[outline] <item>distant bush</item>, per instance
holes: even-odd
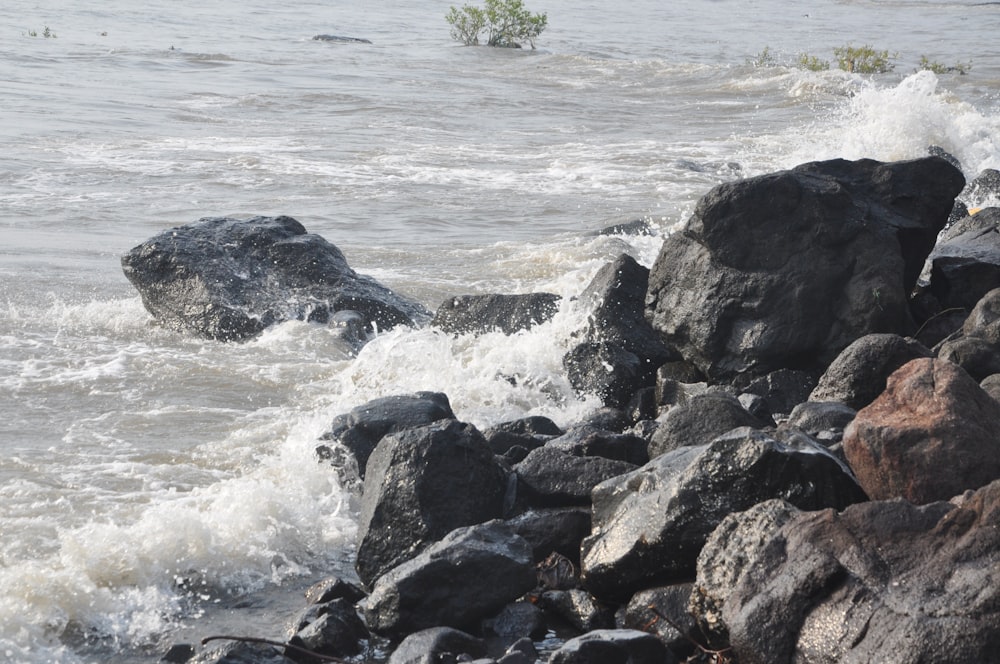
[[[765,46],[764,49],[754,56],[746,59],[746,64],[756,67],[772,67],[780,65],[777,60],[770,50],[769,46]]]
[[[41,33],[44,38],[55,38],[58,36],[46,25]],[[40,35],[36,30],[30,29],[24,34],[31,37],[36,37]]]
[[[892,71],[896,66],[889,61],[897,56],[889,56],[888,50],[878,51],[868,45],[857,47],[848,45],[834,49],[834,54],[840,69],[853,73],[886,73]]]
[[[532,14],[523,5],[522,0],[485,0],[483,8],[466,4],[460,9],[452,6],[445,18],[451,26],[451,36],[466,45],[480,45],[480,35],[485,32],[486,44],[495,47],[520,48],[524,42],[535,48],[535,40],[547,26],[547,17],[546,13]]]
[[[956,73],[960,75],[966,75],[971,69],[971,63],[957,63],[951,66],[947,66],[936,61],[931,61],[925,56],[921,56],[919,69],[924,70],[928,70],[936,74]]]
[[[830,61],[822,60],[817,57],[803,53],[799,57],[797,63],[800,68],[806,69],[812,71],[825,71],[830,69]]]

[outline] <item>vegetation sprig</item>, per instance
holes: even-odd
[[[445,18],[451,26],[451,36],[466,45],[480,45],[480,35],[485,34],[485,42],[488,46],[512,48],[521,48],[525,42],[533,49],[537,38],[547,26],[547,15],[543,13],[533,14],[524,7],[522,0],[485,0],[483,8],[467,4],[460,9],[452,6]]]

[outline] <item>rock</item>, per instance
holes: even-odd
[[[758,395],[764,399],[769,413],[776,416],[788,416],[795,406],[808,400],[812,391],[817,386],[817,380],[813,375],[806,372],[788,369],[779,369],[751,381],[744,389],[745,393]]]
[[[693,643],[702,639],[696,623],[688,611],[688,605],[693,587],[692,582],[676,585],[653,588],[636,593],[629,601],[624,610],[619,612],[617,622],[618,628],[640,630],[657,636],[678,659],[686,658],[694,652]]]
[[[885,389],[886,381],[893,372],[913,359],[933,357],[933,353],[918,342],[893,334],[875,334],[865,336],[853,342],[839,354],[819,380],[818,384],[808,398],[812,401],[836,401],[857,410],[871,403]]]
[[[639,388],[655,385],[656,368],[668,361],[680,358],[663,344],[658,334],[644,318],[644,307],[649,271],[627,254],[621,254],[615,261],[602,267],[580,297],[581,304],[592,308],[587,329],[583,332],[583,341],[564,356],[564,364],[572,384],[579,392],[598,394],[607,406],[624,407]]]
[[[484,621],[484,632],[493,633],[507,643],[513,643],[524,637],[540,639],[546,635],[547,627],[542,610],[532,602],[519,601],[507,605],[495,616]]]
[[[497,461],[480,433],[473,426],[453,420],[446,420],[388,435],[377,446],[370,459],[360,507],[356,568],[361,581],[369,587],[381,574],[414,556],[426,547],[458,527],[472,525],[502,516],[508,487],[508,471]]]
[[[332,35],[328,34],[320,34],[313,37],[313,40],[329,42],[348,43],[358,43],[371,44],[372,42],[368,39],[352,37]]]
[[[635,630],[617,630],[608,629],[593,631],[569,640],[553,653],[549,660],[549,664],[676,664],[677,660],[654,635]]]
[[[810,435],[815,436],[821,432],[833,430],[841,432],[855,417],[857,413],[854,409],[842,403],[834,402],[807,401],[795,407],[792,411],[787,422],[788,426],[797,428]]]
[[[458,629],[475,629],[482,619],[494,615],[505,605],[517,599],[535,586],[536,577],[529,544],[500,522],[496,521],[457,529],[440,541],[431,545],[416,557],[392,569],[377,580],[364,608],[366,621],[372,631],[394,638],[433,626],[446,626]]]
[[[351,270],[339,249],[318,235],[308,233],[298,221],[287,216],[246,219],[208,218],[161,233],[126,253],[121,260],[124,274],[139,291],[145,306],[158,322],[173,329],[220,341],[242,341],[254,336],[270,325],[291,319],[327,323],[338,312],[349,310],[361,315],[365,326],[385,330],[398,325],[413,325],[429,319],[429,313],[420,305]]]
[[[166,662],[172,664],[184,664],[190,660],[195,655],[195,650],[193,646],[189,644],[175,644],[169,648],[167,652],[160,658],[159,662]]]
[[[272,646],[242,642],[230,642],[209,649],[188,660],[188,664],[289,664],[293,661],[283,656]]]
[[[964,371],[950,362],[932,359],[917,359],[908,363],[890,377],[885,392],[871,404],[860,411],[845,431],[844,448],[847,459],[859,482],[873,500],[901,497],[918,504],[947,499],[968,489],[975,489],[1000,477],[1000,406]]]
[[[478,657],[486,654],[486,646],[482,640],[462,631],[445,627],[432,627],[409,635],[398,646],[388,660],[388,664],[449,664],[459,661],[459,657],[463,655],[474,657]]]
[[[945,341],[937,349],[939,359],[951,362],[959,366],[978,382],[993,374],[1000,372],[1000,345],[996,345],[984,339],[973,336],[964,337]]]
[[[1000,374],[994,374],[983,379],[980,383],[980,387],[996,401],[1000,401]]]
[[[995,661],[1000,643],[1000,583],[995,572],[1000,564],[1000,483],[995,482],[952,503],[938,502],[919,507],[901,500],[860,503],[842,511],[801,512],[781,501],[771,501],[727,518],[713,534],[699,558],[698,579],[691,600],[705,625],[714,625],[717,638],[726,632],[740,664],[770,664],[774,662],[892,662],[896,664],[939,663],[944,664]]]
[[[987,292],[977,303],[964,322],[962,329],[965,336],[976,337],[995,345],[1000,345],[1000,288]]]
[[[931,265],[930,291],[945,309],[962,308],[968,311],[989,291],[1000,286],[1000,208],[986,208],[978,213],[959,221],[946,232],[929,257]]]
[[[572,428],[564,434],[549,441],[547,447],[564,451],[577,456],[597,456],[609,459],[622,461],[639,466],[649,461],[648,442],[639,436],[627,433],[617,433],[585,425]]]
[[[961,194],[961,198],[971,202],[979,204],[986,200],[1000,196],[1000,171],[990,168],[981,171],[966,187]]]
[[[859,337],[878,332],[904,333],[912,326],[906,301],[964,182],[961,173],[940,156],[883,164],[872,160],[812,162],[794,169],[719,185],[702,198],[683,229],[668,236],[651,271],[646,310],[648,318],[666,342],[714,381],[728,381],[741,374],[762,375],[782,368],[821,372],[838,353]]]
[[[299,629],[288,641],[289,645],[333,657],[344,657],[358,654],[362,651],[364,644],[370,636],[366,627],[358,615],[353,603],[343,597],[324,604],[316,619]],[[311,664],[313,658],[293,648],[286,648],[285,656],[295,661]]]
[[[507,336],[549,321],[558,310],[560,296],[550,293],[530,293],[513,295],[496,294],[482,295],[463,295],[450,298],[440,305],[430,325],[452,334],[482,334],[498,330]]]
[[[497,660],[497,664],[536,664],[539,658],[533,643],[529,638],[522,638],[507,648],[503,656]]]
[[[483,434],[494,453],[501,455],[515,445],[519,445],[529,450],[539,447],[552,438],[563,434],[562,430],[549,418],[541,416],[531,416],[498,424],[484,430]]]
[[[575,505],[586,505],[590,503],[592,488],[599,483],[635,469],[636,464],[593,456],[577,456],[562,450],[546,446],[532,451],[524,460],[514,466],[518,479],[518,493],[531,507],[557,507]]]
[[[581,589],[570,589],[566,590],[548,590],[542,593],[539,602],[545,611],[556,615],[580,632],[588,632],[599,629],[610,629],[615,627],[614,612],[608,607],[603,605],[587,592]]]
[[[740,427],[765,428],[765,422],[750,414],[742,405],[737,398],[722,392],[713,391],[697,395],[671,408],[660,418],[660,423],[649,444],[649,456],[653,458],[681,447],[705,445],[720,435]]]
[[[657,457],[638,470],[598,485],[593,491],[593,531],[582,543],[582,569],[584,586],[601,599],[624,600],[636,592],[654,586],[689,581],[694,577],[696,558],[706,538],[725,516],[773,497],[782,497],[806,509],[841,508],[866,498],[847,469],[821,446],[806,441],[797,449],[774,440],[761,432],[743,427],[719,437],[707,445],[680,448]]]
[[[365,597],[365,592],[355,584],[344,580],[336,576],[332,576],[318,582],[306,590],[305,597],[308,604],[324,604],[342,598],[353,604],[358,602]]]
[[[591,516],[589,506],[541,509],[533,509],[507,521],[509,527],[531,545],[533,562],[539,563],[555,552],[567,557],[574,565],[579,566],[579,553],[581,540],[591,532]]]
[[[455,419],[448,397],[444,393],[432,392],[418,392],[410,395],[395,395],[374,399],[334,418],[330,431],[321,439],[340,443],[354,458],[360,478],[364,479],[367,463],[372,451],[385,435],[425,425],[442,420]],[[336,451],[326,445],[319,448],[320,457],[337,459]]]
[[[594,233],[600,236],[615,235],[638,236],[648,236],[654,234],[654,229],[649,218],[641,218],[605,227]]]

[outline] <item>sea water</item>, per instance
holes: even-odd
[[[650,266],[665,235],[686,219],[698,198],[718,183],[829,157],[906,159],[939,145],[960,160],[967,177],[1000,165],[1000,6],[994,3],[818,0],[805,6],[769,0],[673,1],[528,0],[528,9],[548,13],[549,25],[533,51],[464,47],[449,38],[446,1],[171,2],[152,5],[115,0],[98,3],[6,1],[0,9],[0,401],[0,662],[154,662],[170,645],[224,632],[282,639],[282,625],[302,604],[301,589],[326,574],[351,575],[357,512],[356,496],[334,469],[318,463],[313,450],[334,416],[375,397],[421,390],[444,391],[458,417],[481,427],[526,415],[545,415],[564,426],[587,415],[599,402],[571,390],[560,361],[586,316],[572,300],[602,265],[624,251]],[[467,293],[547,291],[564,296],[555,319],[519,335],[450,336],[430,329],[383,331],[354,358],[324,326],[295,322],[278,325],[244,345],[203,341],[156,326],[120,270],[119,255],[164,229],[209,216],[291,215],[341,248],[352,266],[434,310],[446,297]],[[834,47],[870,45],[894,55],[895,70],[875,76],[795,67],[802,53],[833,62]],[[599,228],[639,218],[648,220],[654,236],[596,235]],[[922,56],[946,66],[972,65],[966,75],[917,71]],[[368,39],[371,44],[315,41],[319,33]]]

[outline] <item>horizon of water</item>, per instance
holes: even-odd
[[[1000,60],[993,36],[1000,9],[993,3],[820,1],[798,10],[775,0],[611,3],[534,0],[526,4],[550,18],[534,52],[463,47],[451,40],[443,17],[451,3],[378,0],[347,7],[328,2],[200,4],[185,0],[157,9],[111,0],[96,8],[12,1],[1,7],[0,74],[0,596],[0,661],[27,662],[153,662],[172,644],[232,630],[279,639],[307,584],[329,573],[351,574],[357,499],[332,468],[316,463],[314,447],[334,416],[375,397],[421,390],[445,391],[458,417],[481,427],[527,415],[547,415],[563,427],[586,416],[598,400],[571,390],[560,361],[586,317],[573,300],[602,265],[624,251],[650,266],[665,235],[687,218],[699,197],[721,182],[829,158],[908,159],[939,145],[960,160],[967,178],[1000,165]],[[208,216],[291,215],[341,248],[352,267],[433,309],[451,295],[545,291],[564,296],[553,321],[516,335],[450,336],[428,329],[383,332],[353,358],[324,326],[295,322],[277,325],[244,345],[190,338],[155,325],[120,270],[120,255],[154,234]],[[897,54],[895,70],[875,77],[794,67],[802,52],[832,61],[834,47],[870,44]],[[598,236],[599,228],[640,217],[650,221],[654,236]],[[916,72],[921,55],[946,65],[972,63],[968,75]],[[323,33],[370,39],[372,44],[314,41]],[[766,47],[776,66],[756,66]]]

